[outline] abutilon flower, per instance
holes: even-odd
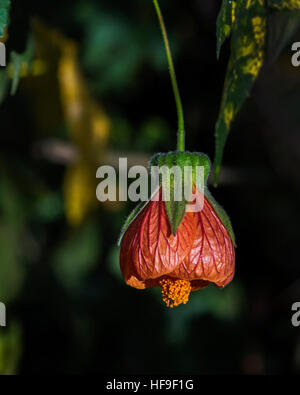
[[[163,190],[163,185],[161,185],[154,199],[150,200],[136,215],[131,216],[124,229],[121,243],[120,260],[121,271],[127,284],[138,289],[143,289],[155,286],[160,286],[162,290],[162,298],[168,307],[172,307],[188,301],[190,292],[203,288],[211,283],[219,287],[223,287],[231,281],[234,275],[235,263],[235,241],[229,218],[224,211],[214,200],[205,185],[204,192],[204,202],[202,210],[198,212],[184,212],[182,216],[179,212],[180,219],[175,227],[172,226],[176,220],[176,216],[170,214],[168,203],[162,200]],[[209,160],[205,154],[180,153],[176,152],[167,154],[159,154],[151,164],[187,165],[185,164],[203,165],[205,169],[205,184],[207,179],[210,167]],[[176,206],[175,213],[180,211]],[[195,193],[201,193],[198,189]]]
[[[234,275],[235,255],[235,245],[234,236],[230,221],[226,213],[211,196],[206,185],[210,169],[210,162],[207,156],[201,153],[191,153],[185,151],[185,129],[183,111],[169,43],[166,30],[160,8],[157,0],[153,0],[154,5],[162,31],[177,110],[178,120],[177,151],[155,155],[150,162],[150,171],[155,167],[161,169],[179,167],[181,171],[181,179],[162,177],[156,196],[143,207],[137,209],[128,218],[122,230],[119,243],[121,243],[120,260],[121,271],[127,284],[138,289],[160,286],[162,290],[162,298],[168,307],[172,307],[188,301],[190,292],[204,287],[211,283],[219,287],[223,287],[231,281]],[[176,199],[173,192],[177,192],[186,184],[193,188],[193,192],[200,195],[203,199],[204,203],[201,211],[195,212],[186,211],[186,203],[193,203],[188,199]],[[204,170],[204,180],[200,186],[197,177],[199,166]],[[165,192],[170,189],[170,201],[164,201]],[[187,176],[183,170],[187,167],[192,170]]]

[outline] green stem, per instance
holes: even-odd
[[[157,0],[153,0],[154,6],[156,10],[163,36],[166,52],[169,69],[170,76],[174,94],[177,109],[178,123],[177,148],[180,152],[185,150],[185,139],[184,120],[182,104],[178,87],[174,66],[172,58],[171,51],[168,38],[166,29],[161,11]]]

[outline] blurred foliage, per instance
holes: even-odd
[[[253,373],[300,372],[299,336],[290,325],[290,303],[300,297],[298,284],[292,285],[300,275],[298,258],[300,181],[299,176],[299,71],[290,65],[290,42],[299,41],[298,22],[294,8],[275,9],[287,2],[269,2],[273,10],[267,17],[267,40],[259,38],[260,23],[253,29],[252,18],[266,18],[259,2],[247,2],[251,7],[247,13],[236,4],[234,15],[230,6],[237,1],[223,1],[218,23],[218,51],[223,47],[219,62],[215,58],[215,24],[221,5],[220,0],[161,1],[170,39],[186,116],[188,150],[212,153],[213,132],[227,60],[230,56],[219,123],[222,127],[221,145],[230,128],[239,128],[244,133],[233,133],[216,197],[230,213],[237,238],[237,274],[231,285],[223,290],[212,287],[191,294],[189,304],[170,311],[163,307],[159,288],[143,292],[125,286],[119,267],[119,250],[116,244],[120,228],[134,204],[123,202],[100,203],[96,199],[96,169],[102,164],[110,164],[118,170],[118,157],[127,157],[129,165],[147,164],[154,152],[165,152],[176,148],[176,114],[161,35],[151,1],[70,0],[45,2],[11,1],[10,20],[2,40],[6,42],[9,64],[0,70],[0,118],[0,301],[7,304],[7,328],[0,328],[0,372],[5,374],[88,373],[126,374],[151,373]],[[232,123],[261,66],[254,69],[249,66],[262,60],[255,53],[261,49],[267,60],[277,60],[257,82],[257,87],[236,123]],[[224,41],[231,33],[231,43]],[[8,94],[17,87],[16,95]]]
[[[137,10],[144,8],[143,13],[145,18],[143,20],[138,18],[134,19],[115,9],[115,7],[107,7],[107,4],[97,5],[93,2],[79,1],[73,10],[84,30],[83,44],[84,50],[82,62],[87,72],[93,80],[92,90],[101,94],[110,93],[125,93],[135,88],[135,77],[139,73],[141,66],[145,64],[153,66],[159,70],[165,69],[165,58],[164,49],[157,37],[155,33],[157,27],[153,21],[153,14],[148,15],[152,5],[151,3],[139,2],[135,5]],[[176,45],[174,49],[176,52]]]
[[[20,77],[26,77],[31,74],[33,75],[37,75],[44,72],[43,67],[39,62],[40,61],[33,62],[34,52],[34,43],[33,38],[30,33],[27,42],[26,47],[23,53],[18,53],[15,51],[11,51],[10,56],[10,61],[6,69],[1,70],[0,75],[0,103],[5,97],[8,91],[9,85],[11,85],[10,94],[13,95],[16,93],[19,83]],[[7,39],[7,34],[3,39],[4,43]]]
[[[224,148],[231,125],[250,92],[251,88],[259,73],[264,61],[266,47],[267,33],[267,23],[272,11],[300,11],[300,2],[297,0],[276,0],[268,2],[261,0],[223,0],[217,23],[217,55],[218,57],[222,45],[227,37],[231,34],[231,51],[226,74],[221,105],[220,110],[216,124],[216,146],[214,166],[215,173],[214,178],[215,185],[217,184],[219,176]],[[283,32],[287,31],[286,27],[280,31],[281,39],[281,47],[285,45],[286,41],[291,35],[285,36]],[[296,17],[299,23],[300,16],[292,14],[289,18]],[[275,48],[278,54],[279,43],[277,41]]]

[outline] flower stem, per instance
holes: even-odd
[[[185,150],[185,139],[184,120],[182,104],[178,87],[172,56],[168,38],[166,29],[161,11],[157,0],[153,0],[154,5],[159,21],[164,41],[169,70],[174,95],[177,109],[178,123],[177,148],[180,152]]]

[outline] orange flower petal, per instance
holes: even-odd
[[[232,278],[234,274],[234,267],[235,253],[233,244],[227,230],[224,226],[211,205],[205,197],[203,210],[197,213],[195,227],[196,231],[193,246],[189,253],[185,258],[181,265],[174,271],[173,276],[190,281],[197,280],[212,282],[221,287],[226,285]],[[191,215],[187,212],[186,217]],[[190,219],[194,220],[195,216]]]

